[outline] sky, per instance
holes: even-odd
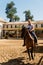
[[[26,10],[30,10],[32,15],[35,17],[32,19],[37,20],[43,20],[43,0],[4,0],[0,0],[0,18],[2,18],[6,20],[7,21],[8,21],[8,17],[7,19],[5,11],[7,3],[10,3],[12,1],[15,3],[15,7],[17,8],[17,14],[20,18],[20,21],[24,21],[25,20],[25,16],[23,12]]]

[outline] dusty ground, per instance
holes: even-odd
[[[35,54],[35,59],[30,61],[29,62],[29,58],[28,55],[26,51],[26,47],[21,46],[23,45],[23,40],[9,40],[3,39],[1,40],[0,41],[0,65],[43,65],[43,39],[39,40],[38,39],[39,46],[38,44],[38,48]]]

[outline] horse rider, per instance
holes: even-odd
[[[37,42],[37,37],[34,31],[34,25],[32,24],[30,19],[28,19],[28,24],[27,29],[28,27],[29,32],[34,39],[35,44],[38,45]],[[23,46],[25,46],[25,40],[24,38],[24,42]]]

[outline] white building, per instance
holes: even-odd
[[[4,19],[0,18],[0,38],[4,36],[2,35],[5,35],[7,31],[14,31],[12,32],[17,31],[17,37],[18,35],[18,29],[17,28],[19,28],[20,29],[22,25],[23,25],[27,26],[28,24],[28,22],[6,22]],[[43,27],[43,21],[42,20],[40,21],[32,21],[32,25],[33,23],[35,27],[39,28]],[[15,28],[16,27],[16,30]]]
[[[2,38],[3,34],[3,29],[2,31],[3,25],[4,22],[5,24],[5,20],[1,18],[0,19],[0,38]]]

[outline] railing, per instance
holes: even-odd
[[[1,30],[6,31],[16,31],[16,35],[13,36],[16,36],[17,38],[21,35],[17,32],[22,31],[20,30],[23,28],[19,27],[21,28],[13,28],[7,27],[9,28],[0,28]],[[15,25],[21,25],[19,26],[23,25],[27,25],[29,23],[27,22],[17,22],[13,23],[15,22],[11,23],[13,22],[9,23],[11,22],[8,23],[2,24],[6,26],[9,25],[7,26],[12,25],[12,26]],[[40,28],[35,28],[35,31],[43,31],[43,27],[38,27]],[[43,24],[43,22],[39,22],[35,23],[37,22],[31,22],[34,24],[40,25],[38,24]],[[20,33],[21,33],[22,32],[20,32]]]
[[[21,29],[23,28],[2,28],[2,30],[10,32],[8,31],[17,31],[15,32],[17,33],[12,36],[17,38],[20,37],[21,37]],[[43,29],[43,28],[35,28],[35,31],[42,31]],[[19,33],[18,34],[18,32],[19,32]],[[39,34],[38,33],[38,35],[39,35]]]
[[[22,29],[23,28],[0,28],[1,30],[10,31],[17,31],[18,29],[18,31]],[[39,27],[41,28],[35,28],[35,30],[43,30],[43,27]]]
[[[23,28],[2,28],[2,30],[9,31],[17,31],[18,29],[18,31],[22,29]]]

